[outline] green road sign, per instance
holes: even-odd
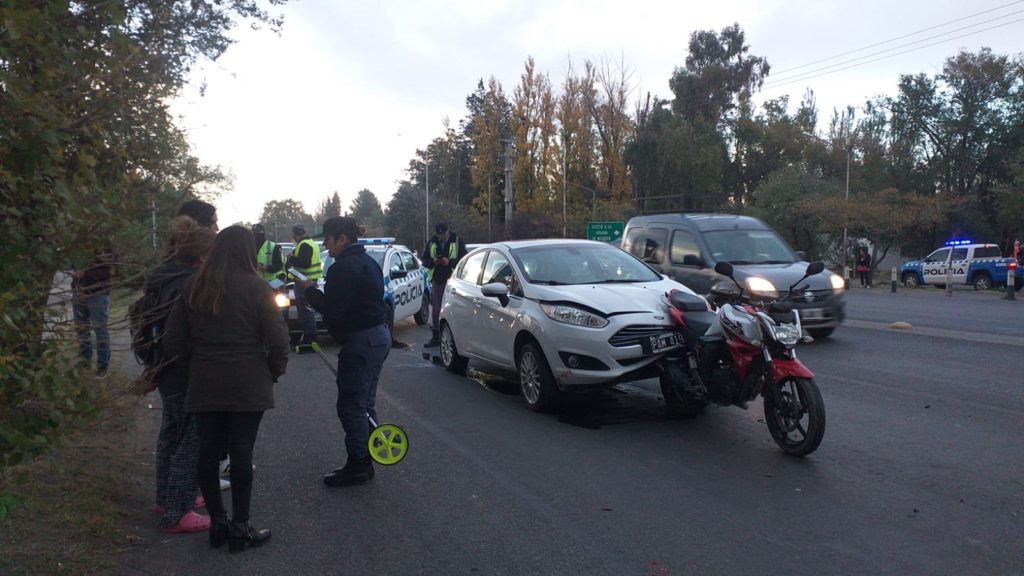
[[[589,222],[587,226],[587,239],[604,242],[616,242],[621,240],[624,229],[624,222]]]

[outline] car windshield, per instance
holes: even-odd
[[[371,256],[374,260],[383,270],[384,266],[384,259],[386,255],[386,250],[366,250],[366,253]]]
[[[705,232],[704,237],[712,256],[715,261],[725,261],[735,264],[788,264],[796,261],[795,255],[775,233],[769,230],[739,229],[731,229]]]
[[[576,285],[587,284],[651,282],[661,280],[660,276],[629,254],[611,246],[596,244],[554,244],[550,245],[516,248],[510,252],[524,272],[527,282],[534,284],[555,285]]]

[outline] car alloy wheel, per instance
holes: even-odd
[[[465,370],[468,363],[468,359],[458,354],[453,335],[449,324],[444,323],[441,330],[440,347],[441,360],[446,369],[452,372],[459,373]]]
[[[521,357],[519,370],[522,392],[526,400],[531,406],[538,402],[540,395],[540,379],[539,368],[537,358],[531,348],[523,352]]]

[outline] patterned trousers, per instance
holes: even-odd
[[[156,458],[157,490],[156,505],[164,507],[164,513],[160,523],[161,528],[174,526],[185,514],[193,509],[198,491],[197,465],[199,452],[199,439],[194,415],[185,412],[185,393],[163,396],[163,414],[157,447]]]

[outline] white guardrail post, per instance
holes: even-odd
[[[945,296],[952,296],[953,292],[952,288],[953,276],[953,271],[951,263],[947,261],[946,276]]]
[[[1015,300],[1015,281],[1016,263],[1012,263],[1008,266],[1006,287],[1007,291],[1005,299],[1010,300]]]
[[[891,292],[896,294],[897,290],[898,279],[897,274],[897,268],[892,266],[891,273]]]

